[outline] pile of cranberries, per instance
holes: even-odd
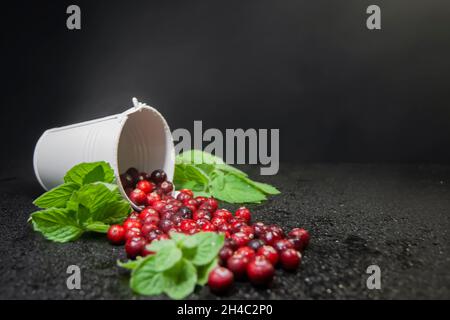
[[[186,189],[180,190],[176,197],[173,196],[173,184],[167,180],[167,176],[163,170],[155,170],[150,175],[144,172],[140,173],[135,168],[131,168],[121,175],[121,183],[131,201],[143,209],[139,212],[133,211],[122,225],[112,225],[109,229],[107,235],[110,242],[117,245],[125,244],[125,250],[129,259],[135,259],[138,255],[143,257],[154,253],[147,249],[149,244],[155,240],[169,239],[171,232],[190,234],[201,232],[214,232],[225,233],[225,243],[219,254],[219,265],[209,275],[208,284],[211,290],[216,293],[221,293],[230,288],[235,279],[247,279],[256,286],[263,286],[268,284],[273,280],[275,267],[280,266],[284,269],[290,271],[296,270],[301,261],[303,251],[309,243],[310,235],[305,229],[294,228],[286,235],[282,228],[276,225],[267,225],[261,222],[251,223],[252,218],[250,210],[245,207],[238,208],[234,214],[226,209],[219,209],[217,199],[198,196],[194,198],[193,191]]]

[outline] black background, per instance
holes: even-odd
[[[131,106],[131,97],[135,96],[156,107],[164,114],[172,128],[192,128],[194,120],[203,120],[204,128],[280,128],[281,161],[424,162],[450,162],[449,58],[450,54],[450,3],[444,0],[416,1],[405,0],[387,1],[334,0],[294,1],[52,1],[39,0],[2,3],[2,109],[0,127],[2,151],[0,172],[3,179],[15,172],[31,173],[33,146],[44,129],[117,113]],[[82,31],[69,31],[66,27],[66,7],[77,3],[82,9]],[[382,31],[366,30],[366,7],[371,4],[380,5],[382,12]]]

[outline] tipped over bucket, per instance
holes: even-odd
[[[170,129],[164,117],[155,109],[137,101],[137,99],[133,98],[134,107],[122,113],[103,118],[52,129],[45,131],[37,142],[34,153],[34,170],[37,178],[44,189],[48,190],[64,182],[63,177],[68,170],[79,163],[86,162],[105,161],[109,163],[114,170],[119,188],[124,197],[128,199],[120,182],[119,175],[132,166],[146,172],[151,172],[157,169],[162,169],[167,173],[168,179],[173,180],[175,160],[175,154],[173,141]],[[134,208],[139,208],[130,201]]]

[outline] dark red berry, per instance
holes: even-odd
[[[139,182],[140,181],[145,180],[150,181],[150,174],[149,174],[145,172],[141,172],[138,177]]]
[[[289,238],[299,239],[301,242],[301,249],[304,249],[309,243],[310,239],[310,235],[308,231],[302,228],[294,228],[288,233]]]
[[[225,219],[221,217],[215,217],[211,219],[211,223],[217,227],[221,227],[220,226],[227,223]]]
[[[269,230],[280,235],[282,239],[285,235],[283,229],[280,227],[276,225],[271,225],[267,227],[268,229]]]
[[[158,238],[162,233],[162,231],[158,229],[157,230],[151,231],[145,236],[148,241],[151,242],[157,239],[158,239]]]
[[[199,209],[195,211],[194,212],[192,217],[195,221],[196,220],[202,219],[211,220],[211,215],[208,211]]]
[[[227,267],[234,275],[237,279],[243,278],[245,276],[248,263],[249,263],[249,259],[247,257],[240,255],[235,255],[233,254],[227,261]]]
[[[159,217],[159,216],[158,212],[154,209],[150,207],[146,207],[148,208],[143,209],[139,215],[139,219],[142,221],[149,216],[155,216]]]
[[[245,222],[245,221],[238,219],[240,220],[235,220],[234,222],[230,223],[231,231],[231,232],[235,233],[240,231],[241,227],[248,225]]]
[[[198,200],[192,199],[186,199],[188,200],[183,201],[183,205],[188,206],[192,206],[196,209],[199,205],[200,204],[196,201]]]
[[[272,262],[272,265],[276,265],[279,260],[279,255],[277,251],[271,246],[269,246],[265,245],[258,249],[256,254],[258,255],[256,256],[263,256],[268,259],[271,264]]]
[[[159,224],[159,228],[165,233],[168,233],[170,229],[174,227],[175,226],[173,222],[171,220],[165,219],[166,220],[161,220]]]
[[[198,208],[200,210],[205,210],[212,214],[215,210],[211,205],[206,202],[202,203]]]
[[[135,228],[140,229],[142,226],[141,222],[137,220],[131,219],[127,219],[123,224],[123,226],[125,229],[126,230],[133,228]]]
[[[293,244],[286,239],[281,239],[274,242],[273,247],[279,252],[280,252],[284,251],[288,249],[292,249],[294,248]]]
[[[208,278],[208,285],[210,288],[210,290],[216,293],[223,293],[230,289],[233,283],[234,279],[233,273],[228,269],[223,267],[217,267],[211,271]]]
[[[154,185],[153,183],[146,180],[143,180],[138,182],[136,187],[141,190],[146,194],[151,193],[154,189]]]
[[[247,265],[247,275],[249,279],[252,284],[260,286],[269,284],[273,279],[275,270],[272,264],[265,257],[261,256],[257,256],[256,258]]]
[[[225,233],[226,232],[230,233],[231,232],[231,228],[229,224],[223,224],[218,227],[217,228],[218,231],[221,232]]]
[[[241,247],[236,251],[235,252],[236,255],[242,255],[246,257],[251,261],[255,256],[256,255],[254,250],[251,248],[247,246],[243,247]]]
[[[177,214],[173,215],[171,219],[175,226],[179,226],[184,219],[180,216],[180,215]]]
[[[136,168],[132,167],[130,168],[126,171],[126,174],[129,174],[132,178],[134,182],[134,185],[137,181],[139,176],[139,172]]]
[[[154,183],[159,184],[163,182],[164,181],[166,181],[167,177],[166,173],[162,170],[156,170],[152,172],[150,178]]]
[[[159,187],[164,194],[168,194],[172,192],[173,190],[173,185],[172,183],[168,181],[165,181],[161,183]]]
[[[188,208],[184,206],[179,209],[177,213],[178,214],[184,219],[191,219],[193,218],[193,214],[191,210]]]
[[[207,198],[202,196],[199,196],[195,197],[195,199],[198,204],[199,205],[200,205],[206,201],[207,199]]]
[[[154,203],[161,200],[161,196],[157,193],[155,192],[154,192],[147,194],[146,199],[146,201],[148,206],[152,206]]]
[[[228,238],[226,239],[225,239],[224,243],[224,247],[228,247],[232,249],[233,251],[237,249],[238,247],[236,242],[232,238]]]
[[[141,230],[137,228],[134,227],[129,229],[124,229],[126,230],[125,235],[125,239],[127,240],[136,237],[140,237],[142,234]]]
[[[242,247],[247,245],[250,240],[251,240],[249,236],[241,232],[237,232],[237,233],[231,235],[231,237],[236,243],[238,247]]]
[[[176,198],[178,200],[183,202],[184,201],[188,200],[192,198],[193,197],[189,195],[189,194],[181,192],[180,191]]]
[[[111,244],[120,245],[124,243],[125,241],[125,228],[119,225],[111,225],[108,230],[107,235],[107,237]]]
[[[264,246],[264,242],[262,240],[258,239],[254,239],[250,241],[249,242],[247,245],[248,247],[252,248],[255,252],[260,248],[263,246]]]
[[[247,234],[250,238],[254,238],[254,231],[253,227],[246,225],[242,226],[239,230],[239,232],[241,232]]]
[[[193,191],[188,189],[182,189],[178,191],[181,193],[183,193],[189,196],[189,198],[193,198],[194,196]]]
[[[260,237],[260,239],[264,241],[266,245],[273,245],[276,241],[281,239],[282,237],[281,235],[276,232],[270,231],[265,231]]]
[[[207,232],[215,232],[217,230],[216,225],[215,227],[212,223],[208,222],[209,223],[204,224],[201,229],[202,231]]]
[[[225,265],[229,258],[233,255],[234,251],[229,247],[225,247],[225,246],[220,250],[218,255],[220,260],[223,265]]]
[[[159,212],[160,212],[162,208],[166,206],[166,201],[162,200],[157,201],[153,202],[152,207],[153,208]]]
[[[204,203],[205,204],[210,205],[214,213],[215,209],[216,211],[218,207],[218,201],[216,199],[212,198],[208,198]]]
[[[290,271],[294,270],[299,266],[301,259],[301,254],[297,251],[294,249],[285,249],[287,250],[281,252],[280,255],[280,261],[283,268]]]
[[[141,255],[141,253],[146,243],[145,239],[142,237],[135,237],[127,240],[125,244],[125,250],[127,254],[127,255],[130,259],[134,259],[139,255]]]
[[[157,224],[150,223],[148,224],[144,224],[141,229],[141,232],[144,237],[146,237],[150,232],[158,229],[158,228]]]
[[[127,220],[140,220],[139,217],[139,213],[137,212],[133,212],[128,216]]]
[[[132,176],[128,174],[125,173],[125,174],[120,175],[120,180],[121,184],[124,189],[129,188],[133,188],[135,183],[135,182]]]
[[[145,192],[139,189],[134,189],[130,194],[130,196],[129,197],[132,202],[137,205],[142,205],[147,204],[147,197]]]
[[[213,214],[213,218],[218,217],[225,219],[227,221],[232,218],[232,213],[226,209],[217,209]]]
[[[250,210],[245,207],[241,207],[235,211],[235,217],[243,219],[246,223],[250,223],[251,219],[251,215]]]
[[[196,224],[194,220],[186,219],[187,220],[183,220],[180,225],[180,229],[181,229],[183,233],[192,234],[196,229]]]
[[[260,222],[257,222],[252,225],[252,228],[253,226],[255,232],[255,236],[260,237],[262,234],[266,232],[266,227],[264,223]]]
[[[159,216],[155,215],[151,215],[147,216],[143,221],[143,224],[151,224],[158,225],[160,221],[160,220]]]

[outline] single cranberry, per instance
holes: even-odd
[[[134,228],[126,229],[125,230],[125,239],[127,240],[131,238],[136,237],[142,236],[142,233],[140,229],[133,227]]]
[[[165,181],[161,183],[159,187],[164,194],[168,194],[172,192],[174,188],[172,183],[168,181]]]
[[[169,212],[176,213],[180,208],[171,204],[166,204],[160,208],[159,212],[162,213]]]
[[[280,255],[280,261],[283,268],[290,271],[297,269],[300,263],[301,259],[301,254],[297,251],[294,249],[285,249],[287,250],[281,252]]]
[[[162,233],[162,231],[158,229],[157,230],[151,231],[146,235],[146,239],[150,242],[154,241],[154,240],[158,239],[158,238]]]
[[[174,215],[173,215],[171,219],[175,226],[179,226],[183,220],[183,219],[180,215],[176,214]]]
[[[236,243],[238,247],[242,247],[247,245],[250,240],[251,240],[249,236],[241,232],[237,232],[237,233],[231,235],[231,237]]]
[[[247,265],[247,275],[251,283],[258,286],[265,285],[269,284],[273,279],[275,271],[273,265],[263,256],[258,256]]]
[[[223,224],[219,226],[218,225],[217,230],[220,232],[229,232],[229,233],[231,232],[231,228],[229,224]]]
[[[146,172],[141,172],[138,177],[139,182],[140,181],[145,180],[150,181],[151,177],[149,176],[151,175]]]
[[[233,217],[231,212],[226,209],[217,209],[213,214],[213,218],[218,217],[225,219],[227,221]]]
[[[125,228],[119,225],[111,225],[108,230],[107,233],[107,237],[111,244],[120,245],[124,243],[125,241]]]
[[[239,232],[241,232],[247,234],[250,238],[254,238],[254,231],[253,227],[246,225],[242,226],[239,230]]]
[[[177,215],[178,214],[184,219],[191,219],[193,218],[193,214],[191,210],[189,208],[185,207],[181,207],[178,211]]]
[[[161,220],[159,224],[159,227],[163,232],[168,233],[169,230],[175,226],[174,224],[171,220],[165,219],[163,220]]]
[[[146,180],[143,180],[138,182],[136,187],[141,190],[146,194],[151,193],[154,189],[154,185],[153,183]]]
[[[188,189],[182,189],[178,192],[183,193],[189,196],[189,198],[193,198],[194,196],[194,194],[192,190]]]
[[[294,228],[288,233],[289,238],[298,239],[300,240],[301,244],[301,249],[304,249],[309,243],[310,239],[310,235],[308,231],[302,228]]]
[[[247,226],[247,224],[242,220],[236,220],[230,224],[231,230],[231,232],[235,233],[240,231],[243,226]]]
[[[160,201],[161,200],[161,196],[157,193],[155,192],[154,192],[147,194],[146,198],[147,204],[147,205],[151,206],[156,202]]]
[[[158,225],[160,221],[160,220],[159,216],[154,215],[150,215],[148,216],[143,220],[143,224],[151,224]]]
[[[130,194],[130,196],[129,197],[132,202],[137,205],[143,205],[147,203],[147,199],[146,194],[145,192],[139,189],[134,189]]]
[[[181,192],[179,192],[176,198],[178,200],[183,202],[184,201],[188,200],[192,198],[193,197],[189,195],[189,194]]]
[[[154,183],[159,184],[166,180],[167,178],[167,177],[166,173],[162,170],[156,170],[152,172],[150,178]]]
[[[205,210],[212,214],[215,211],[213,207],[209,204],[205,202],[206,203],[202,203],[198,208],[200,210]]]
[[[124,189],[129,188],[133,188],[135,184],[135,182],[132,176],[128,174],[125,173],[125,174],[120,175],[120,182],[122,186]]]
[[[142,221],[149,216],[155,216],[159,217],[159,213],[154,209],[150,207],[147,207],[141,211],[139,215],[139,219]]]
[[[273,245],[276,241],[281,239],[282,237],[281,235],[276,232],[270,231],[265,231],[260,237],[260,239],[264,241],[266,245]]]
[[[217,210],[218,206],[218,201],[214,198],[210,197],[212,198],[208,198],[204,203],[204,204],[208,204],[212,207],[213,211]]]
[[[234,275],[237,279],[243,278],[245,276],[248,263],[249,263],[249,259],[246,257],[241,255],[237,255],[233,254],[227,261],[227,267]]]
[[[204,225],[209,224],[211,224],[210,221],[209,221],[206,219],[200,219],[196,220],[193,221],[196,221],[197,227],[199,227],[201,229]]]
[[[130,220],[140,220],[139,217],[139,213],[134,211],[131,213],[130,214],[127,219]]]
[[[233,251],[237,249],[238,247],[236,242],[232,238],[228,238],[226,239],[225,239],[224,243],[224,247],[228,247],[232,249]]]
[[[250,210],[245,207],[241,207],[237,209],[235,213],[235,217],[243,219],[245,222],[249,223],[251,220],[251,214]]]
[[[152,207],[153,208],[159,212],[160,212],[162,208],[166,206],[167,203],[163,200],[161,200],[153,202]]]
[[[212,223],[208,222],[209,223],[204,224],[201,229],[202,231],[207,232],[215,232],[217,230],[216,225],[215,227]]]
[[[141,222],[137,220],[132,219],[128,219],[123,223],[123,227],[127,230],[131,228],[135,228],[140,229],[142,226]]]
[[[150,244],[146,244],[142,250],[141,255],[143,256],[141,257],[146,257],[146,256],[155,254],[155,252],[149,250]]]
[[[217,227],[221,226],[222,225],[227,223],[225,219],[221,217],[215,217],[211,219],[211,223],[215,225]]]
[[[250,242],[246,245],[251,248],[255,251],[256,251],[263,246],[264,246],[264,242],[262,240],[258,239],[254,239],[250,241],[248,241]]]
[[[251,261],[256,255],[254,250],[251,248],[247,246],[243,247],[241,247],[234,253],[237,255],[242,255],[246,257]]]
[[[272,262],[272,265],[276,265],[279,259],[279,255],[277,251],[271,246],[264,245],[257,250],[257,256],[263,256],[268,259],[271,264]]]
[[[196,209],[199,205],[197,201],[194,199],[188,199],[183,201],[183,205],[188,206],[192,206]]]
[[[210,220],[212,219],[211,215],[208,211],[199,209],[195,211],[194,210],[192,218],[195,220],[206,219],[206,220]]]
[[[126,171],[126,174],[130,175],[133,179],[135,184],[137,181],[139,176],[139,172],[136,168],[132,167],[130,168]]]
[[[147,223],[142,226],[141,231],[142,235],[146,237],[150,232],[158,229],[158,228],[157,224],[151,223]]]
[[[186,219],[187,220],[183,220],[180,225],[180,229],[181,229],[183,233],[192,233],[195,231],[196,227],[196,223],[194,220]]]
[[[218,255],[222,265],[225,265],[229,258],[233,255],[234,251],[229,247],[224,246],[221,250],[220,250]]]
[[[274,242],[273,247],[279,252],[280,252],[284,251],[288,249],[292,249],[294,248],[293,244],[286,239],[281,239]]]
[[[269,230],[280,235],[282,239],[283,238],[285,237],[285,236],[284,232],[282,228],[276,225],[270,225],[269,227],[268,225],[268,230]]]
[[[125,244],[125,250],[127,254],[127,255],[130,259],[134,259],[139,255],[140,255],[146,243],[145,239],[142,237],[135,237],[127,240]]]
[[[207,198],[202,196],[198,196],[196,197],[195,198],[195,199],[198,205],[200,205],[206,201],[207,199]]]
[[[208,277],[208,285],[211,291],[217,294],[223,293],[229,290],[234,282],[234,278],[233,274],[229,269],[222,267],[217,267],[211,271]]]

